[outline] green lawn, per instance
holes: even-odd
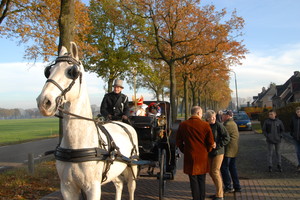
[[[3,145],[18,143],[22,142],[27,141],[45,138],[54,137],[58,136],[59,132],[58,121],[60,121],[56,118],[43,118],[39,119],[28,119],[6,120],[0,120],[0,146]]]

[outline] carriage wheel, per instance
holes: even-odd
[[[164,149],[162,149],[160,159],[160,165],[159,182],[159,200],[163,200],[163,198],[165,190],[166,178],[165,180],[166,168],[166,150]]]

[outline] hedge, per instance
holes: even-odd
[[[294,115],[295,115],[295,111],[296,107],[300,107],[300,103],[291,103],[287,105],[287,106],[276,109],[277,117],[283,122],[285,129],[286,132],[289,132],[290,130],[291,117]],[[258,120],[260,121],[261,125],[262,127],[264,122],[267,117],[268,119],[268,111],[265,112],[260,114]]]

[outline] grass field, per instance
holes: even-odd
[[[60,121],[56,118],[42,118],[38,119],[27,119],[5,120],[0,120],[0,146],[11,144],[19,143],[21,142],[33,140],[58,136],[59,132],[58,121]]]

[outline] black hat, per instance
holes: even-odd
[[[233,112],[230,110],[229,110],[225,112],[225,115],[228,115],[232,117],[233,116]]]

